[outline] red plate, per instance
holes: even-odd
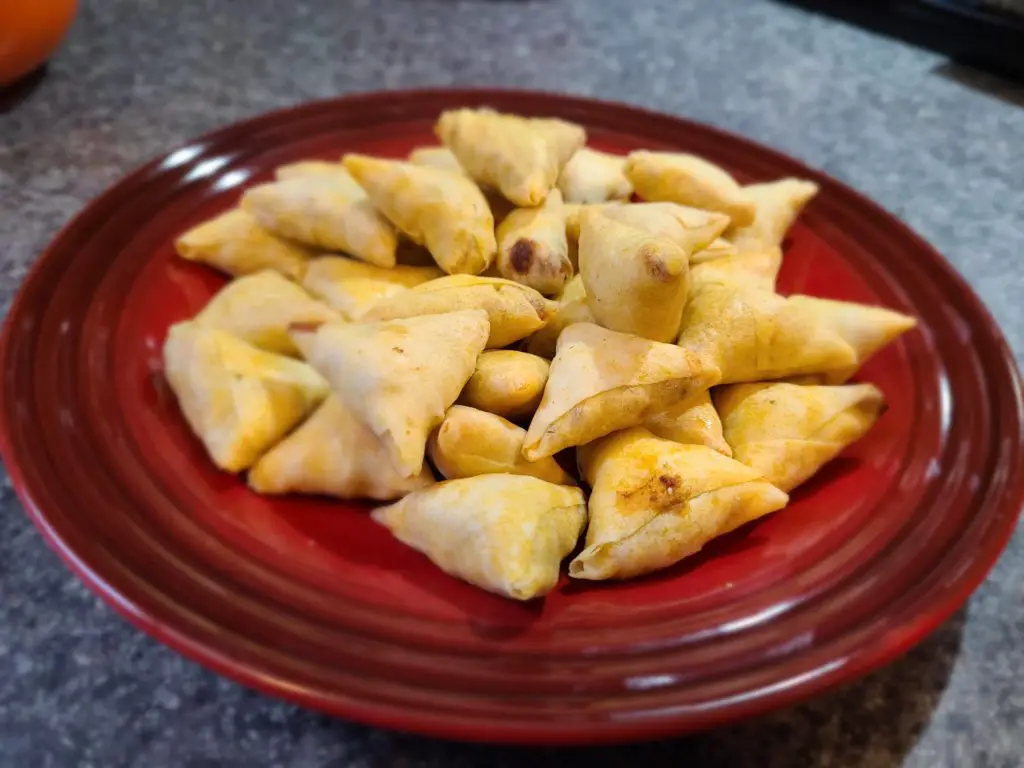
[[[148,164],[96,200],[63,231],[36,265],[13,305],[3,334],[3,451],[16,488],[31,517],[72,568],[122,614],[177,650],[243,683],[318,709],[367,723],[461,739],[542,743],[615,741],[684,732],[759,713],[848,681],[900,655],[938,626],[982,580],[1011,534],[1022,500],[1021,386],[1010,351],[980,302],[944,260],[898,221],[848,188],[779,154],[708,127],[619,105],[546,94],[497,91],[427,91],[364,95],[277,112],[211,134]],[[558,116],[584,123],[598,148],[622,152],[642,148],[692,150],[732,169],[744,181],[798,175],[816,180],[823,189],[792,233],[780,282],[783,290],[891,306],[920,317],[922,327],[878,355],[861,373],[884,390],[892,406],[869,436],[796,493],[788,509],[713,543],[700,555],[654,577],[608,586],[563,582],[546,600],[518,605],[454,580],[370,521],[363,506],[318,499],[264,499],[248,491],[239,479],[216,471],[188,430],[162,378],[160,350],[168,324],[194,314],[225,279],[175,257],[171,240],[186,228],[234,204],[244,184],[268,178],[275,165],[306,157],[336,158],[346,150],[397,156],[432,139],[431,124],[443,108],[481,104],[517,113]]]

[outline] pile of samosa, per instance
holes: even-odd
[[[185,233],[176,241],[179,254],[236,276],[194,319],[171,327],[164,350],[166,374],[186,418],[216,464],[228,472],[247,472],[250,487],[261,494],[301,493],[395,501],[373,512],[373,518],[449,573],[488,590],[524,601],[554,588],[562,561],[586,539],[567,570],[574,579],[624,579],[665,568],[700,550],[710,540],[787,505],[788,493],[868,430],[885,408],[882,393],[872,384],[845,384],[867,358],[916,322],[891,310],[774,291],[784,235],[818,186],[799,178],[742,186],[724,169],[693,155],[643,151],[617,157],[587,147],[584,128],[561,120],[519,117],[479,108],[442,113],[435,130],[443,146],[418,148],[402,161],[347,153],[340,163],[310,160],[277,169],[276,180],[247,189],[238,207]]]

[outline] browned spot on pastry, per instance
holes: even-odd
[[[288,331],[300,333],[313,332],[317,331],[322,324],[322,322],[311,322],[308,321],[304,322],[296,322],[288,324]]]
[[[395,352],[399,354],[405,354],[405,353],[404,349],[398,346],[393,346],[392,349]]]
[[[665,475],[659,476],[659,480],[666,489],[671,491],[678,487],[679,481],[677,477]]]
[[[532,240],[523,238],[516,241],[510,250],[510,262],[513,269],[520,274],[524,274],[528,272],[533,262],[536,245]]]
[[[644,263],[649,273],[657,280],[661,282],[667,282],[672,278],[663,260],[657,252],[648,245],[640,247],[640,256]]]

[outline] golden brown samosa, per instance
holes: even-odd
[[[596,323],[586,299],[586,292],[581,277],[578,275],[567,283],[565,290],[549,311],[547,323],[527,339],[525,349],[531,354],[547,359],[554,358],[558,339],[564,329],[576,323]]]
[[[276,272],[268,270],[236,279],[223,287],[193,319],[200,325],[224,330],[262,349],[288,355],[295,355],[297,351],[288,334],[289,325],[295,323],[320,323],[339,319],[338,314],[327,306],[313,299],[308,293]]]
[[[376,304],[363,315],[364,320],[385,320],[448,312],[465,309],[483,309],[488,313],[490,321],[489,349],[505,347],[543,327],[553,305],[532,288],[508,280],[464,275],[452,275],[424,283],[405,292],[387,297]]]
[[[752,223],[744,227],[733,227],[727,236],[741,252],[749,250],[761,250],[780,246],[786,233],[807,203],[817,194],[819,187],[814,182],[793,178],[788,178],[773,182],[743,186],[743,193],[756,204],[756,214]]]
[[[789,296],[790,303],[801,307],[802,311],[815,315],[820,323],[828,327],[843,338],[853,350],[854,362],[848,366],[833,366],[813,373],[824,373],[824,383],[837,384],[845,382],[870,357],[904,333],[916,327],[917,323],[915,318],[886,308],[799,295]]]
[[[425,146],[413,149],[408,156],[407,161],[415,165],[432,167],[457,173],[463,175],[467,175],[451,150],[441,146]]]
[[[733,449],[735,459],[758,471],[770,482],[787,492],[804,482],[848,446],[865,435],[885,409],[883,393],[872,384],[836,386],[810,386],[781,382],[724,386],[714,393],[715,402],[721,413],[725,437]]]
[[[242,196],[241,207],[257,219],[261,225],[278,235],[314,248],[330,251],[340,251],[371,264],[382,267],[393,267],[396,262],[397,235],[391,223],[378,212],[361,186],[339,165],[336,171],[315,173],[285,172],[291,177],[251,187]]]
[[[329,176],[344,180],[350,183],[354,183],[354,181],[340,162],[334,162],[319,160],[303,160],[276,167],[274,177],[278,180],[288,180],[300,177],[319,176]]]
[[[569,257],[569,248],[565,228],[565,216],[560,192],[554,189],[543,205],[535,208],[519,208],[511,211],[497,228],[498,251],[496,265],[501,276],[528,286],[545,295],[555,295],[561,292],[567,281],[572,278],[574,269]]]
[[[713,245],[728,225],[730,220],[725,214],[709,211],[704,211],[673,203],[659,202],[612,206],[597,209],[608,217],[646,232],[670,239],[686,250],[692,262],[694,253],[700,253]],[[595,207],[585,207],[578,215],[582,216]]]
[[[589,204],[630,198],[633,188],[624,174],[625,156],[607,153],[585,147],[581,147],[563,167],[556,183],[566,202]]]
[[[765,380],[848,367],[856,361],[853,349],[834,328],[823,322],[823,314],[802,302],[743,284],[707,284],[694,294],[685,309],[679,342],[681,346],[708,356],[721,369],[722,383]]]
[[[217,466],[229,472],[238,472],[248,467],[283,437],[328,395],[328,383],[311,367],[305,363],[258,349],[224,331],[202,326],[194,322],[183,322],[170,327],[164,346],[164,373],[187,421]]]
[[[529,476],[502,474],[490,474],[443,482],[409,495],[392,505],[374,510],[372,518],[386,527],[401,541],[423,553],[447,573],[489,591],[518,600],[528,600],[549,593],[557,583],[561,561],[574,549],[586,521],[586,504],[581,489],[551,483]]]
[[[695,397],[717,383],[720,375],[716,367],[697,354],[676,346],[611,331],[589,323],[579,323],[567,327],[560,336],[541,403],[530,424],[524,446],[524,456],[531,460],[553,455],[563,449],[584,444],[614,431],[643,423],[651,414]]]
[[[705,248],[695,251],[691,254],[690,261],[692,267],[712,260],[736,255],[739,252],[735,245],[723,238],[719,237],[714,240]]]
[[[578,453],[581,470],[592,489],[589,505],[590,518],[584,550],[569,564],[569,575],[575,578],[597,580],[630,578],[666,568],[699,551],[709,541],[787,505],[788,495],[766,481],[758,472],[705,446],[681,444],[661,439],[641,427],[618,432],[580,449]]]
[[[691,154],[643,151],[637,151],[628,155],[625,172],[639,196],[648,201],[667,201],[710,211],[718,211],[729,215],[733,227],[745,227],[753,222],[757,206],[728,172],[708,161]]]
[[[497,349],[483,352],[478,358],[476,368],[463,390],[457,402],[510,419],[532,415],[539,404],[548,375],[549,363],[541,357],[520,351]]]
[[[583,127],[557,119],[528,118],[482,109],[459,109],[442,113],[435,127],[436,135],[454,154],[463,168],[479,183],[498,190],[510,201],[521,207],[534,207],[543,203],[554,186],[562,169],[575,152],[586,143],[586,134]]]
[[[481,190],[469,178],[438,168],[354,154],[343,157],[345,167],[365,190],[378,210],[414,242],[426,246],[439,266],[450,274],[480,274],[492,263],[496,250],[493,214]]]
[[[605,211],[589,211],[584,214],[579,244],[580,273],[585,287],[588,306],[598,323],[609,329],[663,342],[673,342],[678,336],[684,307],[689,295],[689,252],[677,242],[615,220]]]
[[[411,477],[404,477],[393,467],[389,453],[382,442],[337,395],[331,393],[307,421],[262,457],[249,471],[248,482],[251,488],[261,494],[305,493],[329,495],[345,499],[362,498],[393,500],[431,484],[434,480],[427,466]]]
[[[708,391],[694,399],[673,405],[662,411],[655,413],[646,420],[644,426],[658,437],[680,443],[706,446],[726,456],[732,457],[733,453],[723,434],[723,425]]]
[[[343,257],[325,256],[310,261],[300,285],[308,292],[334,309],[346,320],[356,320],[375,304],[383,299],[425,282],[442,277],[445,273],[436,266],[417,267],[400,265],[390,268],[382,268]]]
[[[695,293],[708,284],[727,285],[739,284],[774,292],[782,260],[782,251],[778,248],[767,248],[762,250],[753,250],[704,261],[697,261],[691,257],[691,294]]]
[[[233,209],[194,227],[183,234],[175,242],[176,251],[182,258],[203,263],[234,276],[243,276],[272,269],[293,280],[301,279],[308,261],[316,252],[306,247],[278,237],[261,226],[253,216],[240,209]]]
[[[522,457],[522,445],[527,431],[497,415],[466,406],[454,405],[448,411],[443,422],[432,434],[428,442],[428,455],[441,474],[448,479],[498,473],[529,475],[557,484],[576,485],[574,481],[551,456],[531,462]]]
[[[399,475],[410,478],[421,472],[426,442],[430,432],[441,422],[475,369],[476,361],[487,340],[489,323],[485,311],[475,309],[366,324],[328,323],[315,328],[293,327],[293,335],[305,358],[326,377],[332,388],[384,444]]]

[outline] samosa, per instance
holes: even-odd
[[[526,341],[525,348],[528,353],[547,359],[554,357],[559,336],[565,328],[576,323],[595,323],[596,321],[587,303],[585,287],[581,277],[578,275],[567,283],[561,295],[549,311],[546,325],[535,332]]]
[[[628,156],[625,171],[627,177],[640,197],[648,201],[667,201],[710,211],[718,211],[729,215],[733,227],[746,227],[754,221],[756,206],[730,174],[713,163],[691,154],[643,151],[635,151]]]
[[[474,373],[466,384],[459,398],[459,403],[507,418],[514,419],[532,415],[540,402],[550,369],[548,361],[538,356],[519,351],[498,349],[486,351],[479,356]]]
[[[498,190],[510,201],[521,207],[534,207],[542,204],[554,186],[562,169],[569,160],[586,142],[586,133],[582,127],[562,120],[545,118],[526,118],[482,108],[453,110],[442,113],[435,127],[435,134],[454,154],[463,168],[479,183]]]
[[[480,274],[492,263],[496,250],[493,215],[481,190],[469,179],[461,175],[437,168],[349,153],[342,159],[345,167],[365,190],[378,210],[414,242],[425,246],[442,269],[450,274]]]
[[[380,500],[394,500],[434,482],[430,469],[424,466],[420,472],[405,478],[393,467],[388,451],[382,442],[337,395],[331,393],[307,421],[262,457],[249,471],[248,482],[252,489],[262,494],[304,493],[329,495],[344,499],[365,498]]]
[[[724,455],[732,457],[733,453],[723,434],[723,425],[708,391],[693,399],[675,404],[650,416],[643,425],[658,437],[684,444],[703,445]]]
[[[320,323],[339,319],[338,314],[327,306],[315,300],[302,288],[273,271],[268,270],[236,279],[220,290],[194,318],[198,325],[224,330],[262,349],[288,355],[295,355],[297,351],[288,334],[288,326],[293,323]]]
[[[755,203],[756,211],[753,223],[744,227],[733,227],[727,236],[741,252],[749,250],[760,250],[780,246],[787,232],[806,204],[817,194],[819,187],[814,182],[788,177],[774,182],[748,185],[742,188],[746,197]]]
[[[686,445],[660,439],[641,427],[618,432],[580,449],[578,455],[581,469],[592,490],[589,505],[590,518],[584,550],[569,564],[569,574],[574,578],[596,580],[629,578],[666,568],[699,551],[708,541],[786,506],[788,496],[765,480],[757,471],[702,445]]]
[[[266,229],[250,214],[240,209],[232,209],[194,227],[178,237],[175,243],[177,254],[188,260],[203,263],[234,276],[243,276],[267,270],[273,270],[295,281],[302,277],[309,259],[316,254],[314,250],[278,237]]]
[[[614,431],[643,423],[651,414],[695,397],[719,381],[720,374],[717,368],[699,355],[678,347],[608,330],[590,323],[577,323],[566,328],[559,338],[541,403],[530,424],[523,452],[526,459],[535,460],[573,446],[582,445]]]
[[[572,278],[574,269],[569,257],[569,248],[565,228],[565,215],[560,191],[554,189],[543,205],[535,208],[519,208],[511,211],[497,228],[497,268],[502,277],[528,286],[545,295],[559,294],[568,280]]]
[[[286,171],[286,178],[252,187],[242,195],[241,207],[255,217],[264,227],[278,235],[317,249],[343,252],[362,261],[381,267],[392,267],[396,264],[397,235],[391,223],[375,209],[365,191],[339,164],[334,170],[309,173]]]
[[[300,177],[321,176],[328,176],[337,178],[351,183],[355,183],[351,176],[340,162],[335,162],[319,160],[301,160],[280,166],[275,169],[275,179],[280,180],[288,180]]]
[[[691,252],[690,261],[692,267],[706,262],[736,255],[739,252],[736,246],[722,237],[718,237],[710,243],[707,247]]]
[[[624,172],[626,157],[603,152],[582,146],[569,160],[562,169],[557,181],[557,186],[568,203],[599,203],[611,200],[627,199],[631,196],[633,189]]]
[[[713,396],[721,414],[725,438],[732,447],[736,459],[756,470],[777,487],[787,492],[804,482],[851,444],[866,434],[885,409],[883,392],[870,383],[840,386],[810,386],[781,382],[765,382],[721,387]]]
[[[782,262],[782,251],[776,247],[759,250],[752,250],[703,261],[691,259],[691,294],[696,293],[708,284],[716,284],[721,286],[736,285],[744,285],[771,292],[775,290],[777,278]]]
[[[489,474],[443,482],[411,494],[392,505],[374,510],[372,518],[388,528],[399,540],[423,553],[444,571],[483,589],[518,600],[528,600],[549,593],[557,584],[561,562],[574,548],[586,522],[586,504],[581,489],[551,483],[529,476],[502,474]]]
[[[451,150],[441,146],[425,146],[416,148],[410,152],[407,159],[411,163],[415,165],[426,166],[454,172],[463,175],[467,174]]]
[[[413,477],[421,472],[426,443],[430,432],[441,422],[475,369],[477,358],[485,346],[489,329],[487,314],[479,309],[461,311],[367,324],[328,323],[314,328],[293,325],[292,333],[305,358],[326,377],[332,388],[385,445],[394,467],[401,477]]]
[[[522,445],[527,431],[497,415],[466,406],[454,405],[448,411],[444,420],[428,440],[428,455],[441,474],[450,479],[497,473],[529,475],[557,484],[575,485],[575,481],[562,469],[554,458],[546,457],[531,462],[522,457]]]
[[[663,342],[673,342],[678,336],[684,307],[689,295],[689,252],[675,241],[617,221],[604,211],[589,211],[583,216],[579,247],[580,273],[585,287],[588,306],[598,323],[609,329]]]
[[[375,304],[384,299],[428,281],[442,277],[445,273],[436,266],[397,266],[390,268],[382,268],[343,257],[325,256],[310,261],[300,285],[308,292],[334,309],[346,320],[357,320]]]
[[[170,327],[163,351],[165,375],[187,421],[217,466],[229,472],[243,471],[283,437],[328,395],[328,384],[314,369],[305,363],[261,350],[224,331],[203,326],[195,322],[183,322]]]
[[[693,255],[702,252],[716,243],[729,224],[729,218],[725,214],[700,210],[673,203],[657,202],[582,209],[580,216],[589,210],[598,210],[611,218],[642,230],[648,233],[668,238],[686,250],[693,262]]]
[[[488,313],[490,321],[489,348],[502,348],[544,327],[553,305],[533,289],[509,280],[465,275],[452,275],[420,284],[404,292],[387,297],[377,303],[364,314],[363,320],[385,320],[448,312],[465,309],[483,309]]]

